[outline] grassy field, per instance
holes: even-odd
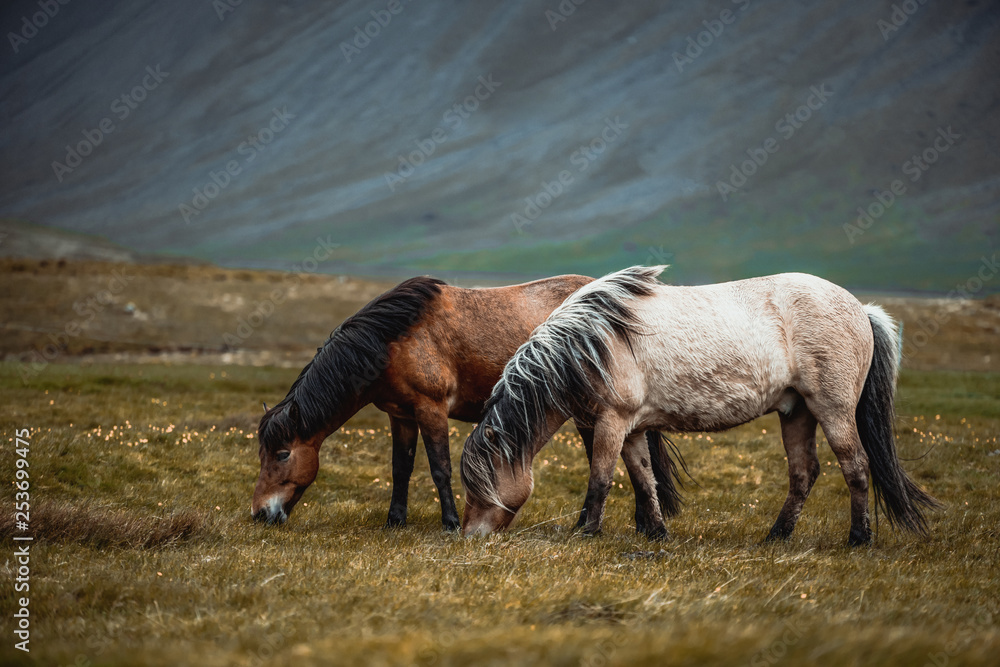
[[[1000,374],[908,371],[901,378],[898,425],[908,470],[947,506],[932,517],[929,540],[893,533],[883,521],[874,548],[846,548],[849,517],[847,488],[825,441],[819,447],[823,470],[792,539],[787,544],[759,545],[784,499],[787,476],[775,418],[765,418],[727,433],[677,438],[697,481],[686,486],[687,503],[667,543],[651,543],[633,533],[631,488],[625,474],[612,495],[603,535],[589,539],[570,531],[586,486],[587,469],[578,436],[565,429],[536,460],[536,490],[514,531],[487,539],[465,539],[442,532],[436,493],[421,452],[414,475],[408,528],[382,529],[389,498],[389,438],[385,416],[369,407],[325,443],[319,476],[285,527],[253,525],[247,512],[258,469],[254,428],[261,400],[277,401],[297,373],[294,369],[206,366],[50,364],[26,386],[13,363],[0,364],[0,392],[3,402],[0,478],[14,480],[14,430],[29,427],[31,491],[30,657],[14,649],[10,631],[0,650],[3,664],[116,665],[229,665],[691,664],[758,665],[841,664],[994,664],[1000,647],[1000,406]],[[5,511],[0,528],[10,553],[2,559],[10,582],[14,577],[13,517]],[[6,583],[0,595],[0,610],[9,628],[19,595]],[[456,423],[452,440],[454,464],[469,426]]]
[[[177,363],[257,365],[302,368],[334,327],[398,281],[386,279],[372,280],[353,276],[232,269],[208,265],[114,263],[101,261],[0,258],[0,274],[10,287],[0,291],[0,359],[23,362],[18,371],[30,383],[51,362],[85,360],[112,362],[173,361]],[[980,299],[928,298],[861,294],[861,300],[875,300],[904,325],[904,367],[922,370],[950,369],[1000,372],[1000,295]],[[616,267],[647,260],[637,256]],[[672,270],[662,279],[671,284],[675,279]]]

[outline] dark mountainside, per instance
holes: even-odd
[[[287,267],[327,254],[319,270],[371,274],[516,277],[567,272],[598,274],[633,263],[671,262],[670,281],[705,282],[787,270],[806,270],[858,289],[948,291],[980,273],[979,294],[998,290],[1000,269],[992,262],[1000,231],[1000,7],[995,2],[795,2],[635,3],[532,1],[502,3],[247,1],[48,3],[59,10],[34,33],[23,21],[41,11],[36,1],[7,3],[0,17],[5,38],[0,81],[1,216],[105,237],[138,252],[189,255],[229,265]],[[858,206],[873,214],[857,227]]]

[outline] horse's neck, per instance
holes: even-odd
[[[539,452],[551,439],[554,435],[568,419],[554,411],[547,412],[545,424],[535,433],[535,438],[531,445],[531,459],[533,460]]]
[[[331,420],[327,424],[328,431],[326,437],[338,430],[351,418],[367,405],[371,402],[367,397],[358,397],[353,403],[341,405],[331,416]]]
[[[338,430],[351,418],[371,401],[366,396],[357,398],[351,403],[345,403],[333,409],[327,417],[325,425],[316,431],[311,439],[315,439],[317,442],[321,443],[328,437]]]

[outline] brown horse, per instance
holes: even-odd
[[[379,296],[341,324],[296,379],[285,398],[263,415],[258,429],[261,468],[250,509],[255,520],[283,523],[318,472],[320,444],[363,407],[371,403],[389,415],[392,439],[392,492],[387,525],[405,525],[409,480],[413,469],[418,431],[422,436],[441,505],[444,528],[457,529],[460,524],[451,485],[448,418],[471,422],[479,421],[486,400],[508,360],[531,333],[570,294],[593,279],[584,276],[568,275],[503,288],[461,289],[427,277],[412,278]],[[677,513],[680,501],[673,480],[677,472],[658,432],[647,435],[663,515]],[[593,441],[593,429],[578,428],[590,458]],[[637,502],[637,530],[647,530],[645,507]],[[647,473],[629,465],[629,474]]]

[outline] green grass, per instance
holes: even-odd
[[[846,548],[849,519],[847,489],[825,441],[818,448],[823,471],[789,543],[760,546],[784,498],[787,471],[774,417],[721,434],[676,438],[699,484],[688,483],[683,514],[671,523],[672,541],[652,544],[632,530],[632,492],[622,469],[610,501],[603,535],[590,539],[571,532],[588,475],[578,436],[565,428],[536,460],[536,489],[514,531],[486,539],[463,539],[440,530],[439,506],[424,455],[419,453],[410,496],[410,526],[397,530],[382,529],[389,498],[390,447],[385,416],[369,407],[325,443],[319,477],[284,527],[257,526],[249,520],[249,503],[258,468],[253,427],[261,401],[281,398],[297,371],[246,367],[91,366],[53,365],[26,387],[11,363],[0,365],[0,395],[4,403],[0,477],[14,478],[14,429],[31,428],[31,658],[13,649],[9,632],[0,652],[4,664],[117,665],[334,664],[435,665],[543,663],[556,665],[653,664],[790,665],[809,664],[993,664],[1000,645],[1000,608],[1000,489],[997,485],[1000,375],[905,371],[900,384],[900,451],[910,470],[947,508],[932,516],[929,540],[891,532],[883,520],[875,548]],[[6,583],[0,595],[0,613],[10,620],[18,594]],[[469,425],[456,423],[452,440],[454,465]],[[14,526],[6,515],[0,525],[8,546]]]

